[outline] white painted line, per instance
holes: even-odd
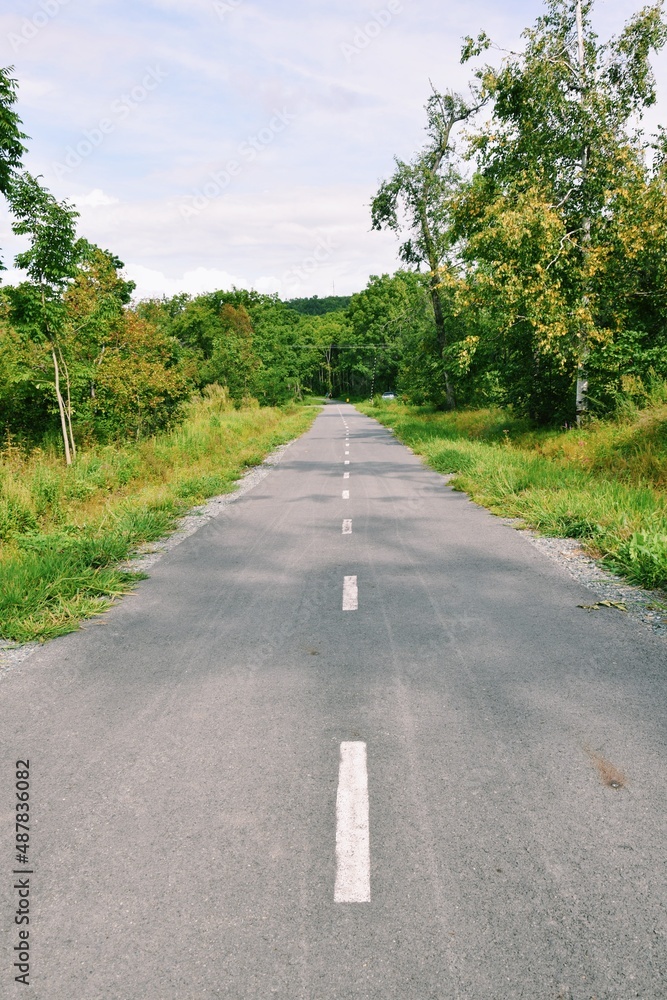
[[[345,479],[349,479],[350,477],[350,473],[348,472],[344,472],[343,474],[343,478]]]
[[[350,490],[346,490],[342,492],[342,499],[347,500],[349,500],[350,496]]]
[[[351,451],[347,450],[345,451],[345,455],[349,455]]]
[[[369,806],[367,760],[367,748],[365,742],[342,742],[340,748],[339,777],[336,804],[336,874],[333,901],[343,903],[357,903],[370,902],[370,855]]]
[[[350,460],[345,460],[344,464],[347,465],[349,465],[350,464]]]
[[[343,520],[342,527],[342,534],[346,535],[347,534],[352,534],[352,519],[347,519]]]
[[[344,581],[342,607],[343,611],[354,611],[358,610],[358,585],[356,576],[345,576]]]

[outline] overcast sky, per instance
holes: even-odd
[[[58,198],[68,198],[80,208],[79,234],[119,255],[142,296],[205,291],[237,285],[283,296],[345,294],[364,288],[369,275],[395,271],[397,242],[391,234],[370,232],[369,204],[380,181],[391,173],[394,155],[409,159],[424,141],[424,106],[432,82],[438,89],[464,89],[471,69],[459,65],[461,38],[485,30],[502,46],[518,47],[520,32],[543,11],[539,0],[446,0],[196,0],[3,0],[0,22],[1,65],[13,64],[19,83],[18,110],[30,139],[26,167],[39,175]],[[596,22],[602,37],[616,31],[642,5],[640,0],[598,0]],[[19,247],[3,209],[1,243],[7,265]],[[657,65],[661,98],[650,122],[664,121],[667,69]]]

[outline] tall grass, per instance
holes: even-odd
[[[592,423],[583,430],[553,431],[536,430],[507,410],[493,409],[440,414],[394,402],[377,406],[363,405],[359,408],[394,430],[397,436],[439,472],[457,474],[451,484],[496,514],[517,518],[546,535],[579,538],[589,552],[631,581],[649,588],[667,588],[667,405],[661,402],[641,411],[633,410],[613,421]]]
[[[141,576],[116,568],[139,543],[152,541],[169,532],[178,516],[205,498],[232,490],[243,470],[259,463],[272,449],[302,433],[313,421],[317,408],[233,408],[224,390],[210,386],[205,395],[191,403],[184,424],[171,432],[141,442],[95,448],[82,455],[73,466],[65,469],[56,453],[37,450],[25,455],[8,442],[0,454],[0,638],[15,641],[42,640],[77,629],[81,619],[106,609],[115,597],[131,588]]]

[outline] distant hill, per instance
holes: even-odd
[[[305,315],[323,315],[331,312],[344,311],[349,305],[351,300],[351,296],[328,296],[320,298],[316,295],[309,298],[295,298],[287,301],[287,305],[298,313]]]

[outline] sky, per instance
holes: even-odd
[[[424,105],[432,87],[465,91],[472,70],[459,62],[462,37],[485,30],[502,48],[519,48],[521,32],[544,11],[540,0],[446,0],[204,0],[3,0],[0,16],[0,65],[12,65],[19,84],[18,112],[30,137],[25,164],[60,199],[68,199],[79,209],[79,234],[120,256],[140,298],[239,286],[289,297],[354,293],[365,286],[370,275],[394,272],[398,268],[396,236],[370,230],[370,203],[381,181],[392,174],[394,156],[409,160],[424,142]],[[615,32],[642,4],[641,0],[597,0],[595,22],[602,39]],[[647,119],[650,127],[664,120],[667,92],[667,59],[655,66],[660,100]],[[0,243],[6,266],[23,244],[12,235],[5,207],[0,208]],[[10,268],[3,280],[10,284],[21,276]]]

